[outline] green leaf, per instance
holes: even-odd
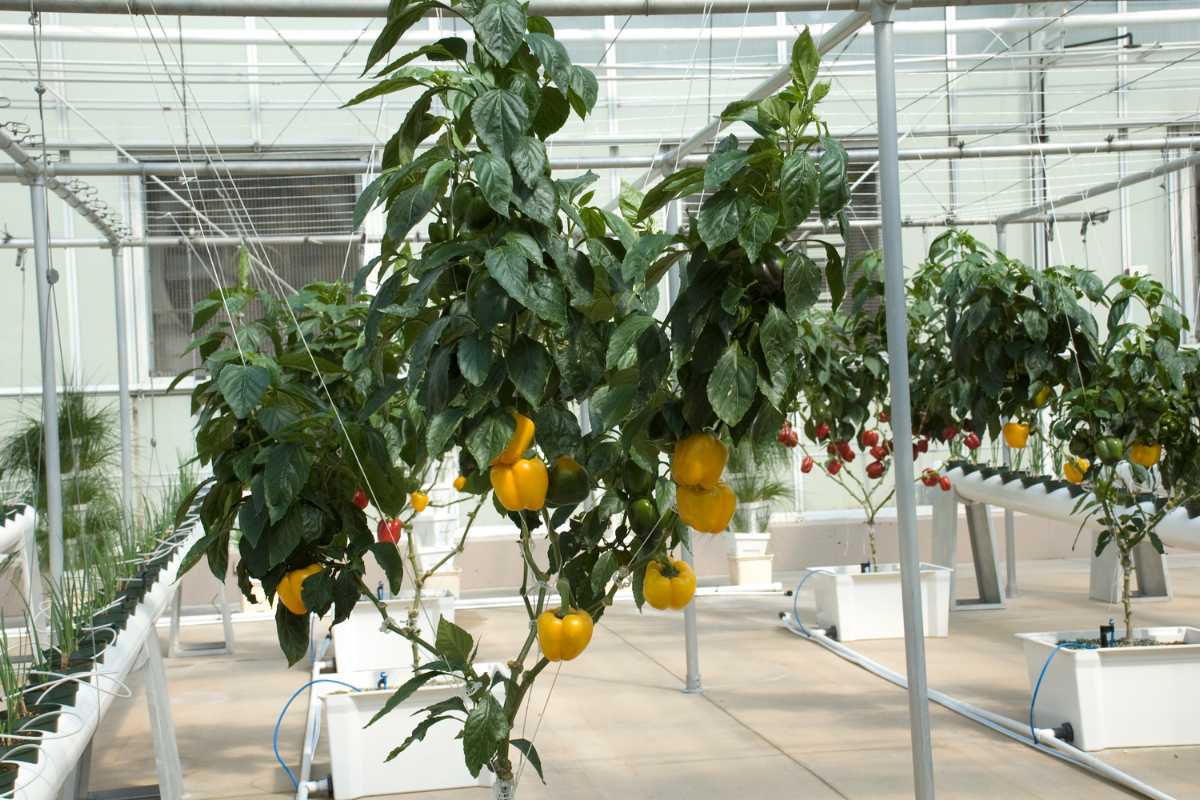
[[[465,379],[474,386],[479,387],[483,385],[487,378],[494,360],[494,355],[489,338],[478,335],[465,336],[459,343],[457,356],[459,368]]]
[[[305,502],[297,502],[290,507],[279,522],[268,532],[268,569],[273,568],[289,559],[299,546],[309,538],[320,535],[321,515],[319,510]]]
[[[423,741],[429,730],[435,725],[443,721],[457,719],[452,716],[443,714],[436,714],[432,714],[417,723],[410,734],[406,737],[400,745],[390,751],[384,761],[390,761],[406,750],[414,743]],[[461,701],[460,698],[453,698]]]
[[[638,219],[644,219],[665,206],[674,199],[696,193],[703,188],[705,170],[701,167],[690,167],[678,171],[665,178],[646,193],[638,212]]]
[[[495,411],[486,416],[466,437],[467,448],[480,466],[489,465],[495,457],[501,453],[514,431],[514,421],[509,414],[499,411]]]
[[[742,169],[750,159],[750,154],[736,148],[715,153],[709,158],[705,167],[704,178],[704,189],[709,192],[722,186]]]
[[[1045,341],[1048,334],[1048,323],[1046,317],[1041,311],[1034,309],[1028,309],[1021,313],[1021,320],[1027,334],[1035,341],[1040,342]]]
[[[606,551],[597,558],[590,577],[591,587],[594,593],[598,595],[603,594],[608,582],[616,572],[618,565],[615,557],[612,551]]]
[[[439,617],[434,647],[451,667],[461,670],[467,666],[470,660],[474,646],[473,637],[464,629],[443,617]]]
[[[494,89],[483,93],[471,106],[471,117],[478,136],[492,151],[505,156],[510,155],[520,139],[524,136],[530,122],[530,114],[527,105],[518,95],[504,89]]]
[[[446,37],[436,42],[419,47],[406,53],[383,68],[376,73],[376,78],[382,77],[419,58],[424,57],[431,61],[466,60],[468,53],[468,43],[460,37]]]
[[[291,613],[281,601],[276,607],[276,618],[277,638],[281,648],[287,659],[289,668],[307,656],[309,643],[309,619],[308,614],[298,615]]]
[[[548,459],[552,460],[561,455],[569,455],[574,456],[580,445],[581,432],[577,416],[562,405],[546,405],[535,411],[534,418],[537,434],[537,443]]]
[[[628,366],[630,362],[636,360],[636,345],[638,340],[645,331],[655,324],[654,318],[645,314],[635,313],[622,320],[612,335],[609,341],[606,356],[606,368],[613,369]]]
[[[467,769],[473,777],[478,776],[483,767],[491,761],[501,744],[506,741],[509,734],[509,725],[503,709],[500,704],[492,694],[486,693],[468,713],[463,729],[463,746]]]
[[[820,172],[817,164],[806,152],[797,151],[790,154],[783,162],[780,172],[780,202],[786,218],[796,223],[802,222],[811,212],[818,202],[820,195]]]
[[[775,376],[788,373],[788,367],[794,355],[798,340],[796,324],[773,304],[769,308],[759,331],[759,342],[764,354],[768,371],[774,381]]]
[[[422,686],[439,675],[440,673],[434,671],[418,672],[397,689],[388,699],[383,706],[368,722],[365,727],[369,727],[409,698]]]
[[[807,87],[811,86],[818,72],[820,61],[820,53],[812,38],[809,29],[806,27],[793,45],[791,60],[791,72],[794,80],[801,85]]]
[[[815,240],[824,248],[826,255],[826,267],[825,271],[826,285],[830,293],[832,309],[836,311],[842,302],[845,292],[845,271],[841,254],[835,246],[828,242],[821,240]]]
[[[525,300],[525,305],[536,314],[539,319],[560,326],[567,326],[566,303],[566,296],[561,282],[553,273],[538,271],[533,282],[529,286]]]
[[[510,744],[521,752],[535,770],[540,780],[545,785],[545,781],[543,773],[542,764],[537,750],[532,741],[523,738],[511,740]]]
[[[361,92],[345,103],[341,108],[348,108],[362,103],[373,98],[424,85],[424,81],[429,77],[429,71],[421,68],[413,68],[401,74],[394,75],[380,82]]]
[[[301,587],[301,599],[306,608],[320,616],[327,612],[333,601],[333,582],[326,571],[323,570],[306,578]]]
[[[409,233],[431,210],[436,199],[434,195],[419,185],[415,185],[399,193],[392,201],[387,218],[387,236],[396,241],[401,243]]]
[[[480,152],[475,155],[473,162],[474,171],[482,194],[490,207],[503,217],[509,217],[509,205],[512,197],[513,183],[510,167],[504,159],[492,153]]]
[[[531,51],[542,65],[546,74],[554,81],[564,95],[570,88],[570,59],[566,48],[552,36],[542,33],[533,32],[526,34],[525,40]]]
[[[524,303],[528,291],[529,265],[525,254],[521,248],[510,242],[505,242],[489,250],[485,256],[485,265],[489,274],[512,298]]]
[[[431,456],[441,455],[448,447],[465,413],[463,409],[455,407],[443,409],[431,418],[426,436],[426,447]]]
[[[785,263],[783,279],[787,312],[795,320],[799,322],[819,299],[821,287],[821,273],[819,267],[805,254],[793,250]]]
[[[840,143],[831,136],[823,136],[820,140],[823,151],[819,162],[820,182],[819,208],[821,219],[828,220],[837,215],[849,202],[850,192],[847,177],[847,153]]]
[[[548,161],[543,142],[528,136],[519,138],[510,156],[513,165],[518,175],[527,185],[531,185],[544,176]]]
[[[707,397],[718,417],[728,425],[736,425],[750,408],[757,392],[757,368],[752,359],[743,353],[738,342],[734,341],[727,348],[715,365],[707,383]]]
[[[400,591],[402,583],[403,569],[403,559],[397,545],[388,541],[378,542],[371,543],[371,551],[376,561],[387,577],[389,591],[394,595]]]
[[[288,510],[309,478],[311,466],[311,457],[302,445],[290,443],[281,443],[268,449],[266,467],[264,473],[264,485],[267,505],[272,523],[278,522]]]
[[[599,388],[592,396],[589,404],[593,433],[602,433],[612,428],[630,412],[637,392],[637,385],[632,383],[623,385],[606,385]]]
[[[520,394],[534,407],[539,406],[544,395],[552,366],[552,360],[543,346],[532,339],[522,336],[509,350],[507,364],[509,377]]]
[[[674,237],[670,234],[660,233],[643,235],[637,238],[632,248],[628,249],[622,263],[621,272],[622,278],[630,284],[641,280],[645,277],[650,266],[658,257],[666,246],[670,244]]]
[[[533,122],[533,130],[541,139],[546,139],[562,128],[569,117],[570,111],[569,103],[564,94],[551,87],[547,86],[542,88],[541,102],[536,112]]]
[[[554,184],[549,178],[539,177],[526,188],[522,187],[517,188],[515,201],[519,209],[527,216],[549,227],[553,227],[558,209],[558,200]]]
[[[245,419],[261,401],[271,383],[270,373],[265,367],[236,364],[227,364],[220,371],[217,378],[217,386],[223,398],[238,419]]]
[[[584,118],[593,110],[598,98],[599,86],[595,75],[589,70],[577,65],[570,65],[569,70],[570,76],[569,80],[570,90],[567,95],[570,103],[580,118]]]
[[[523,43],[526,26],[526,13],[523,7],[513,0],[487,0],[471,22],[474,29],[483,47],[503,66],[509,62]]]
[[[738,234],[738,240],[751,262],[757,261],[762,247],[769,242],[780,217],[776,210],[763,206],[755,205],[751,209]]]
[[[711,196],[702,204],[698,217],[698,232],[706,245],[713,250],[730,241],[736,237],[741,227],[740,206],[736,192],[727,188]]]

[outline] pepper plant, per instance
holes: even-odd
[[[1135,570],[1134,549],[1147,538],[1160,555],[1165,547],[1154,529],[1171,510],[1200,496],[1185,483],[1177,484],[1178,491],[1165,492],[1175,466],[1189,457],[1163,463],[1161,455],[1184,451],[1196,442],[1200,425],[1196,418],[1197,397],[1187,378],[1196,370],[1196,355],[1180,347],[1188,323],[1156,280],[1134,275],[1117,277],[1107,288],[1111,299],[1106,338],[1088,384],[1068,391],[1057,403],[1059,416],[1051,432],[1068,445],[1079,480],[1088,480],[1090,492],[1080,496],[1075,511],[1099,520],[1101,528],[1094,547],[1097,556],[1109,547],[1116,547],[1122,571],[1122,599],[1126,644],[1132,644],[1132,580]],[[1148,317],[1144,324],[1125,319],[1132,304]]]

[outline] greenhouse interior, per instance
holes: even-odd
[[[137,0],[0,0],[0,465],[0,799],[238,798],[589,799],[1200,798],[1200,92],[1200,5],[1190,0]]]

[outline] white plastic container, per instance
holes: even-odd
[[[1035,726],[1050,729],[1068,721],[1074,729],[1074,746],[1090,751],[1121,747],[1200,745],[1200,628],[1179,627],[1134,628],[1134,637],[1164,642],[1182,641],[1186,644],[1080,650],[1063,648],[1055,652],[1039,688],[1035,709]],[[1078,631],[1028,633],[1016,634],[1023,644],[1031,690],[1058,641],[1098,638],[1098,629]]]
[[[847,565],[811,568],[814,573],[806,581],[814,585],[818,625],[825,628],[836,627],[836,639],[842,642],[867,639],[903,638],[904,632],[899,564],[880,564],[874,572],[863,573],[860,565]],[[948,637],[951,568],[922,563],[920,579],[925,636],[930,637]]]
[[[430,682],[369,728],[363,728],[381,708],[396,688],[359,692],[335,692],[324,695],[334,796],[337,800],[411,792],[492,786],[494,774],[484,768],[475,779],[465,766],[462,740],[456,738],[463,728],[461,722],[447,719],[430,728],[422,741],[416,742],[390,762],[385,760],[391,750],[400,745],[425,715],[415,715],[424,707],[463,693],[460,683],[438,685]],[[482,672],[489,665],[480,664],[476,667]]]
[[[359,601],[355,606],[348,619],[332,627],[337,672],[356,686],[374,687],[381,672],[386,673],[388,686],[397,686],[404,682],[412,672],[412,643],[398,634],[381,630],[381,619],[379,611],[371,601]],[[417,627],[422,640],[434,642],[439,618],[444,616],[450,623],[455,621],[455,597],[449,592],[425,592],[422,597],[423,606],[418,615]],[[412,598],[411,592],[385,601],[390,616],[397,624],[406,625]],[[422,651],[419,655],[423,658],[429,655]]]

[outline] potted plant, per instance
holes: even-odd
[[[815,588],[819,623],[834,630],[839,640],[903,636],[898,564],[879,564],[876,525],[878,514],[894,498],[895,483],[887,480],[896,443],[892,439],[887,408],[889,392],[883,319],[881,265],[877,255],[868,255],[855,267],[858,274],[843,313],[836,311],[810,318],[801,338],[806,378],[800,412],[807,443],[803,445],[802,474],[819,468],[862,509],[865,531],[865,557],[861,564],[812,568],[810,579]],[[939,565],[921,565],[925,629],[929,635],[945,636],[948,630],[950,570]],[[914,458],[929,446],[925,437],[911,443]],[[935,481],[948,490],[948,479],[935,475]],[[861,456],[864,465],[861,469],[853,464]]]
[[[689,578],[670,556],[687,531],[724,531],[737,501],[722,479],[729,445],[772,440],[796,394],[796,327],[815,304],[822,274],[810,260],[784,254],[779,245],[812,208],[826,219],[839,219],[849,198],[845,152],[813,110],[830,86],[815,80],[820,56],[807,32],[793,48],[792,81],[777,95],[725,109],[761,135],[746,148],[733,136],[722,140],[704,168],[686,167],[642,194],[623,191],[618,214],[591,205],[593,175],[552,178],[543,142],[573,114],[586,118],[596,102],[599,84],[589,70],[571,63],[550,22],[511,0],[473,0],[447,5],[475,31],[474,46],[453,35],[384,63],[398,38],[424,15],[426,3],[394,2],[367,66],[385,63],[378,83],[352,103],[407,89],[421,92],[384,153],[384,171],[359,199],[359,218],[378,203],[386,209],[387,230],[380,258],[361,272],[358,287],[376,270],[382,282],[368,302],[353,290],[315,307],[292,297],[286,305],[300,317],[246,349],[231,346],[248,323],[234,318],[198,344],[211,377],[196,387],[199,456],[216,474],[202,513],[208,536],[185,560],[191,565],[206,554],[216,574],[224,574],[224,547],[235,517],[242,526],[242,589],[255,577],[281,601],[276,620],[281,646],[292,662],[304,654],[310,610],[342,621],[360,595],[374,596],[362,579],[364,553],[376,552],[398,588],[404,569],[394,549],[379,552],[351,495],[361,485],[385,516],[398,517],[432,465],[456,449],[468,510],[490,504],[518,529],[524,582],[520,592],[531,630],[504,670],[476,661],[475,636],[443,617],[431,641],[379,604],[388,629],[418,646],[423,664],[380,708],[399,758],[437,726],[459,732],[468,774],[495,773],[498,796],[511,797],[522,760],[541,773],[538,750],[514,731],[533,684],[550,665],[582,657],[595,627],[620,587],[630,585],[637,603],[681,609]],[[693,222],[674,235],[656,231],[652,217],[664,204],[703,190],[710,193]],[[418,722],[388,714],[440,680],[457,682],[457,694],[427,705]],[[674,263],[680,265],[680,293],[665,322],[655,317],[661,279]],[[402,240],[427,216],[429,243],[414,253]],[[841,286],[841,256],[830,244],[826,278]],[[331,349],[329,337],[335,329],[356,343],[350,350]],[[458,64],[451,71],[412,64],[419,57]],[[586,401],[590,416],[585,435],[574,410]],[[545,556],[534,556],[534,532],[548,540]],[[210,318],[227,306],[216,296],[209,299]],[[224,296],[253,298],[244,288]]]
[[[1175,492],[1165,492],[1160,467],[1162,454],[1187,446],[1196,436],[1195,400],[1188,376],[1197,370],[1196,355],[1179,347],[1187,323],[1157,282],[1138,276],[1121,276],[1113,282],[1106,340],[1086,384],[1065,393],[1056,404],[1060,416],[1051,431],[1070,448],[1065,472],[1070,481],[1086,482],[1086,492],[1076,502],[1075,511],[1097,527],[1095,554],[1115,547],[1121,571],[1122,626],[1113,625],[1097,639],[1092,631],[1068,631],[1021,634],[1032,683],[1045,671],[1039,703],[1041,718],[1070,721],[1082,749],[1200,743],[1200,724],[1173,688],[1200,682],[1200,630],[1187,627],[1133,627],[1134,550],[1147,540],[1160,555],[1165,551],[1155,528],[1168,512],[1194,498],[1177,482]],[[1148,320],[1145,325],[1125,320],[1129,305],[1138,304]],[[1075,646],[1080,639],[1091,647]]]
[[[730,529],[726,534],[730,579],[734,585],[770,585],[772,581],[771,565],[774,557],[767,552],[771,536],[769,526],[774,503],[793,497],[789,484],[778,477],[782,470],[790,468],[790,460],[785,455],[787,451],[774,446],[755,447],[753,443],[747,442],[731,450],[728,466],[729,476],[728,481],[737,499],[737,508],[733,516]],[[788,431],[781,430],[780,437],[788,436]]]

